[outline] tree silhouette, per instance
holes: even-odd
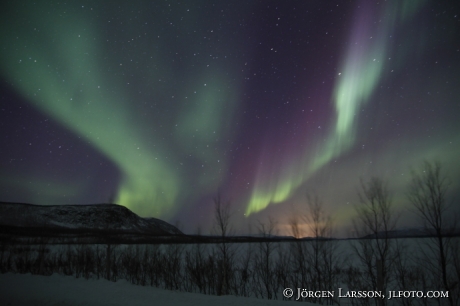
[[[447,202],[447,193],[449,184],[447,177],[442,174],[442,165],[438,162],[432,162],[424,161],[420,171],[412,171],[412,178],[408,198],[422,222],[427,234],[433,236],[434,244],[429,247],[431,254],[425,254],[425,261],[428,266],[435,277],[441,280],[442,288],[447,291],[452,290],[454,280],[449,279],[449,273],[448,268],[450,255],[456,254],[449,254],[452,246],[451,237],[455,230],[456,226],[456,222],[455,218],[449,220],[449,215],[452,205]],[[452,295],[449,295],[449,304],[454,306]],[[432,257],[435,257],[436,261],[432,261]]]
[[[391,240],[390,236],[390,232],[394,230],[396,226],[397,220],[395,213],[392,207],[392,203],[387,184],[383,179],[377,177],[373,177],[366,183],[361,179],[361,185],[362,191],[358,193],[360,200],[360,205],[355,206],[357,216],[353,223],[356,237],[361,238],[366,237],[366,239],[359,239],[357,243],[352,246],[355,253],[364,267],[365,283],[363,285],[385,292],[390,279],[392,263],[395,257],[395,241]],[[387,301],[378,299],[378,303],[381,305]]]

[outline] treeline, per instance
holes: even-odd
[[[260,242],[268,240],[275,241],[293,241],[295,237],[265,237],[243,236],[231,236],[225,237],[209,235],[210,236],[196,235],[160,235],[144,234],[119,230],[112,230],[98,229],[94,230],[80,229],[67,229],[48,227],[22,227],[0,225],[0,240],[15,241],[15,243],[28,244],[36,244],[37,239],[44,238],[51,244],[105,244],[109,242],[113,244],[163,244],[176,243],[189,244],[201,243],[210,244],[219,243],[225,240],[230,243],[255,242]],[[302,238],[308,240],[312,238]]]
[[[24,245],[2,243],[0,254],[1,272],[28,273],[46,275],[56,273],[89,279],[106,279],[113,281],[124,279],[136,285],[151,286],[172,290],[176,290],[215,295],[232,295],[273,299],[282,299],[281,290],[293,284],[308,284],[311,289],[313,283],[320,281],[315,277],[323,272],[323,267],[317,267],[316,274],[306,263],[303,270],[296,265],[290,266],[296,262],[311,262],[311,259],[294,257],[307,256],[311,242],[274,242],[269,240],[259,243],[239,244],[235,243],[213,244],[119,245],[108,244],[104,245],[80,244],[58,245],[49,245],[45,239],[37,240],[36,243]],[[337,288],[343,271],[341,267],[336,266],[330,271],[329,276],[324,278],[321,288]],[[333,304],[332,300],[327,304]]]
[[[351,244],[361,248],[360,242],[369,245],[375,242],[367,239],[351,241],[323,240],[314,241],[276,242],[268,240],[264,242],[243,244],[231,243],[226,245],[225,256],[223,246],[218,244],[114,245],[71,244],[67,245],[49,245],[46,240],[37,240],[35,244],[20,245],[3,243],[0,252],[1,272],[27,273],[49,275],[55,273],[89,279],[127,280],[132,284],[213,295],[232,295],[270,299],[285,299],[281,293],[284,288],[304,288],[314,290],[336,290],[340,287],[352,290],[377,290],[378,275],[370,272],[375,266],[363,266],[359,261],[345,256],[343,249]],[[406,248],[404,239],[392,240],[394,254],[385,276],[386,290],[414,290],[418,291],[443,290],[439,279],[429,268],[429,264],[421,258],[410,254],[422,254],[421,250],[429,250],[424,247]],[[404,305],[430,305],[436,300],[412,299],[399,299],[392,302]],[[310,297],[303,300],[325,305],[340,304],[340,300],[336,298],[316,298]],[[350,299],[351,305],[374,305],[376,301],[368,299]],[[454,301],[458,301],[457,289],[453,288],[450,293]],[[456,276],[453,270],[449,270],[448,279],[453,280]],[[438,305],[449,305],[448,299],[440,299]],[[428,238],[419,238],[422,243],[428,242]],[[371,284],[375,278],[375,287]]]
[[[353,221],[354,236],[370,238],[345,241],[323,238],[334,236],[334,220],[326,213],[324,205],[319,196],[307,196],[304,208],[293,212],[289,220],[292,236],[298,238],[306,234],[302,225],[307,224],[309,233],[314,235],[313,239],[276,242],[269,238],[276,235],[276,219],[270,218],[257,224],[258,235],[263,241],[244,244],[230,242],[228,238],[233,236],[231,204],[224,202],[219,195],[214,199],[214,225],[213,232],[215,243],[144,245],[122,245],[108,241],[104,244],[49,245],[47,238],[38,238],[35,245],[19,245],[11,241],[1,240],[0,249],[0,264],[1,272],[31,273],[48,275],[56,273],[86,278],[103,278],[113,281],[125,279],[134,284],[215,295],[232,295],[272,299],[286,299],[282,294],[283,288],[302,288],[318,291],[336,290],[340,287],[349,290],[379,290],[385,293],[389,290],[424,291],[436,290],[449,292],[448,297],[440,299],[427,299],[405,298],[389,301],[385,299],[350,299],[348,303],[354,305],[385,305],[390,303],[404,305],[460,305],[460,239],[451,235],[457,230],[455,207],[448,199],[448,181],[442,174],[440,164],[426,162],[419,171],[413,171],[411,184],[408,189],[407,198],[419,220],[431,237],[409,240],[415,244],[410,246],[405,239],[395,239],[391,236],[396,227],[399,213],[393,206],[388,184],[380,178],[373,178],[368,181],[361,181],[360,200],[355,206],[356,216]],[[310,297],[302,300],[320,304],[340,304],[341,300],[331,297]],[[351,249],[351,257],[344,256],[344,243]]]

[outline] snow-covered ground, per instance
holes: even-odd
[[[211,305],[288,305],[288,301],[259,299],[253,296],[267,296],[261,280],[264,275],[256,264],[260,259],[263,244],[253,243],[227,244],[234,254],[235,275],[232,281],[236,287],[246,288],[243,292],[250,293],[251,298],[239,296],[216,296],[185,292],[185,290],[199,292],[198,287],[193,281],[194,260],[188,271],[185,258],[190,255],[193,260],[200,259],[203,271],[207,271],[202,277],[208,292],[216,292],[218,284],[212,282],[213,277],[219,274],[216,264],[209,266],[211,255],[216,256],[219,245],[208,244],[200,245],[117,245],[112,248],[112,279],[119,279],[116,283],[105,279],[107,245],[46,245],[45,259],[39,261],[39,251],[42,245],[7,245],[0,255],[4,271],[27,272],[55,274],[48,276],[25,274],[0,274],[0,305]],[[339,288],[347,289],[351,283],[351,290],[372,290],[361,278],[362,274],[348,268],[362,265],[351,247],[361,241],[355,240],[337,240],[336,263],[341,273],[328,290],[335,292],[334,298],[339,298],[340,305],[345,306],[351,305],[354,300],[339,296]],[[294,290],[291,301],[297,298],[300,281],[298,272],[294,273],[290,265],[295,264],[296,253],[292,253],[292,242],[273,243],[272,264],[272,278],[276,277],[277,264],[287,259],[286,264],[278,267],[290,271],[286,284]],[[421,273],[431,266],[426,266],[415,256],[430,249],[430,239],[399,239],[392,241],[402,246],[403,262],[406,271]],[[388,286],[385,295],[391,290],[425,290],[420,280],[431,280],[429,273],[417,275],[408,286],[403,288],[396,278],[395,269],[393,280]],[[151,284],[165,288],[168,281],[171,288],[178,288],[171,285],[172,278],[176,280],[183,291],[172,291],[150,286],[133,285],[127,279],[139,284],[144,283]],[[251,258],[248,277],[242,278],[245,261],[251,253]],[[431,305],[447,305],[448,299],[444,298],[439,301],[435,299],[425,300]],[[307,290],[317,290],[309,282],[314,278],[307,274]],[[175,262],[177,256],[180,263],[176,272],[168,263]],[[387,305],[402,305],[402,299],[392,299]],[[281,300],[283,287],[278,283],[277,295]],[[412,299],[418,305],[423,305],[425,299]],[[158,275],[155,281],[149,280],[148,275]],[[451,291],[451,296],[458,297],[458,291]],[[89,279],[75,277],[75,275],[86,275]],[[72,276],[64,276],[57,273],[72,274]],[[456,238],[450,242],[460,243]],[[87,272],[85,261],[89,267]],[[303,305],[313,305],[311,302]]]
[[[0,274],[0,305],[35,305],[66,305],[70,306],[79,305],[152,305],[196,305],[209,306],[220,305],[225,306],[236,305],[240,306],[245,305],[290,305],[285,301],[279,301],[231,296],[214,296],[199,294],[164,290],[149,286],[145,287],[133,285],[123,280],[112,282],[103,279],[95,280],[76,279],[75,277],[54,274],[50,276],[43,276],[27,274]],[[314,305],[308,302],[301,305]]]

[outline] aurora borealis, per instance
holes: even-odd
[[[328,209],[335,214],[338,227],[344,229],[349,224],[360,178],[379,176],[388,180],[395,207],[404,213],[408,204],[404,194],[410,175],[410,167],[417,168],[424,159],[441,161],[450,180],[452,196],[460,195],[460,119],[460,5],[455,1],[434,2],[422,1],[183,1],[73,1],[66,3],[55,1],[6,1],[1,11],[1,103],[0,200],[44,204],[117,202],[142,216],[153,216],[181,225],[186,232],[193,232],[198,226],[207,231],[212,220],[212,199],[218,192],[231,203],[235,228],[244,233],[252,221],[272,215],[278,219],[280,232],[286,232],[286,220],[294,208],[304,205],[306,192],[319,194]]]

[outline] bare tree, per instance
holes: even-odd
[[[300,219],[299,214],[297,210],[293,208],[292,213],[288,221],[291,231],[292,236],[297,239],[301,238],[303,234],[303,233],[300,227]]]
[[[326,212],[324,208],[324,204],[318,196],[313,197],[307,194],[306,200],[306,204],[300,212],[295,210],[289,219],[289,223],[292,235],[297,238],[295,242],[291,244],[291,255],[293,271],[293,282],[300,284],[302,286],[312,286],[318,290],[328,290],[338,285],[338,279],[339,257],[337,253],[337,245],[336,241],[332,240],[333,228],[333,222],[331,217]],[[308,240],[301,240],[300,238],[305,235],[302,229],[302,225],[306,225],[314,239]],[[326,303],[332,303],[334,301],[315,298],[309,300],[321,304]]]
[[[246,249],[243,254],[239,257],[239,267],[237,270],[237,278],[236,280],[239,285],[239,289],[237,294],[245,297],[249,297],[251,292],[252,284],[251,282],[253,274],[254,269],[253,264],[253,256],[254,258],[252,244],[247,244]]]
[[[361,238],[365,237],[367,239],[359,239],[357,243],[353,245],[354,251],[365,268],[364,273],[365,276],[363,285],[385,292],[390,281],[392,262],[395,257],[394,241],[390,240],[390,232],[396,228],[397,219],[393,210],[391,198],[386,182],[379,178],[375,177],[366,183],[361,180],[362,192],[358,193],[360,200],[360,205],[355,206],[357,217],[353,222],[356,238]],[[377,299],[380,304],[386,303],[386,300]]]
[[[218,253],[220,257],[218,260],[219,276],[218,274],[217,293],[219,295],[224,295],[230,293],[233,254],[234,254],[230,244],[228,242],[228,237],[232,230],[231,227],[231,217],[230,202],[223,203],[223,202],[219,193],[214,199],[214,231],[220,238]]]
[[[304,234],[301,225],[302,220],[300,212],[293,208],[291,217],[289,219],[289,223],[292,235],[296,239],[294,243],[290,244],[290,257],[291,261],[290,265],[292,268],[292,273],[291,275],[293,283],[299,284],[301,288],[307,288],[308,284],[308,272],[306,262],[306,257],[307,251],[306,246],[303,240],[301,240]]]
[[[327,290],[337,285],[336,269],[338,266],[337,245],[336,241],[331,239],[333,232],[333,222],[331,216],[326,214],[323,203],[317,195],[313,197],[307,194],[307,212],[305,215],[304,220],[307,224],[314,239],[308,243],[309,248],[307,260],[311,268],[312,266],[311,283],[319,290]],[[323,304],[324,300],[320,298],[315,298],[311,301]]]
[[[425,160],[420,172],[412,171],[412,179],[408,195],[408,199],[415,209],[416,214],[419,216],[427,233],[434,238],[434,244],[429,245],[428,249],[431,254],[426,254],[426,257],[435,257],[435,263],[429,265],[435,277],[439,279],[443,290],[448,291],[453,289],[454,280],[450,279],[449,270],[449,251],[452,250],[451,245],[451,237],[456,227],[455,219],[449,219],[449,214],[453,206],[447,202],[447,193],[449,185],[447,178],[442,173],[442,165],[438,162],[431,163]],[[449,305],[455,305],[451,295],[449,295]],[[427,260],[427,264],[433,261]],[[457,279],[454,283],[459,283]]]
[[[275,233],[276,223],[275,219],[271,217],[268,218],[268,223],[264,223],[259,221],[258,228],[259,233],[264,240],[258,244],[258,251],[255,256],[255,269],[257,281],[256,285],[261,296],[266,295],[268,299],[277,299],[278,283],[275,276],[274,263],[273,254],[275,250],[275,243],[272,239]]]
[[[195,243],[191,251],[186,250],[185,257],[185,265],[186,271],[190,280],[192,284],[196,285],[200,293],[207,294],[206,279],[206,269],[205,271],[206,264],[207,246],[201,243]],[[198,226],[196,230],[196,236],[201,236],[201,228]]]

